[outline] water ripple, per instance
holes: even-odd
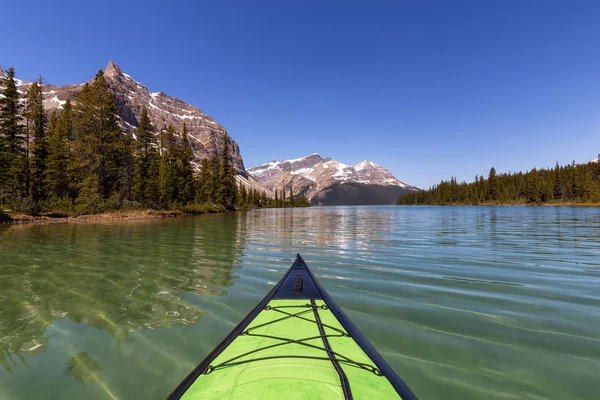
[[[282,276],[298,252],[302,254],[332,296],[421,398],[468,399],[484,398],[565,399],[596,399],[600,388],[595,372],[600,370],[600,210],[544,207],[319,207],[308,209],[261,210],[232,214],[129,223],[17,227],[0,227],[0,397],[10,399],[48,398],[67,399],[132,399],[163,398],[240,321]]]

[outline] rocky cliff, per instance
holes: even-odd
[[[170,125],[181,131],[184,122],[189,130],[190,140],[197,164],[203,159],[219,153],[222,149],[226,131],[216,120],[202,112],[199,108],[188,104],[181,100],[161,92],[151,92],[143,85],[124,72],[114,62],[109,62],[104,72],[105,77],[117,100],[118,112],[122,122],[122,127],[126,131],[134,135],[143,106],[147,108],[151,122],[156,129],[163,129]],[[237,174],[247,177],[239,147],[230,137],[230,147],[233,159],[233,163]]]
[[[184,123],[188,126],[190,140],[194,155],[194,164],[197,169],[202,159],[220,153],[226,133],[226,129],[213,118],[203,112],[199,108],[186,103],[180,99],[167,95],[162,92],[151,92],[143,85],[121,70],[119,66],[111,61],[107,66],[104,72],[105,79],[113,92],[117,102],[119,122],[124,132],[132,135],[135,139],[139,118],[144,106],[148,109],[150,119],[157,132],[171,125],[180,133]],[[74,84],[62,86],[44,84],[43,89],[45,109],[49,111],[62,108],[68,98],[73,100],[81,90],[84,84]],[[230,148],[233,164],[237,175],[236,179],[247,187],[266,192],[269,197],[273,194],[260,185],[246,172],[239,147],[235,141],[230,137]],[[23,97],[32,82],[17,80],[18,90]],[[5,76],[5,72],[0,67],[0,76]]]
[[[218,122],[195,106],[190,105],[179,99],[167,95],[162,92],[151,92],[143,85],[121,70],[119,66],[111,61],[107,66],[104,72],[105,77],[116,98],[120,123],[124,132],[131,134],[135,137],[139,119],[143,106],[148,109],[150,119],[157,132],[172,124],[179,132],[185,122],[189,129],[190,139],[197,166],[202,159],[219,153],[222,147],[226,131]],[[45,108],[49,111],[62,108],[67,98],[74,99],[80,91],[84,84],[78,84],[59,86],[44,83],[43,88]],[[236,172],[244,177],[248,176],[245,170],[239,147],[235,141],[230,138],[230,147]],[[17,80],[19,92],[24,96],[32,82]],[[4,75],[4,71],[0,70],[0,75]]]
[[[305,195],[313,204],[334,205],[342,204],[346,205],[355,204],[394,204],[399,196],[419,189],[400,181],[396,178],[385,168],[366,160],[355,165],[347,165],[330,158],[323,158],[316,153],[299,159],[280,161],[271,161],[263,165],[251,168],[247,171],[261,184],[272,191],[285,189],[287,194],[291,188],[295,196]]]

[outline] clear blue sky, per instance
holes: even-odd
[[[595,158],[600,151],[600,1],[481,1],[220,1],[178,2],[115,1],[89,2],[41,1],[4,2],[2,9],[2,40],[0,46],[0,66],[15,66],[19,78],[29,80],[41,73],[50,84],[83,83],[112,60],[152,91],[163,91],[196,105],[223,124],[240,146],[247,168],[274,159],[295,158],[315,152],[352,164],[367,158],[388,168],[400,179],[423,188],[452,176],[471,181],[476,174],[486,174],[492,164],[498,171],[521,170]]]

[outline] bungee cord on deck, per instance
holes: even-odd
[[[364,369],[378,376],[383,375],[379,369],[372,365],[355,361],[339,353],[320,346],[314,345],[306,342],[317,339],[334,338],[344,337],[351,338],[348,333],[340,329],[324,323],[306,318],[301,315],[320,310],[328,310],[327,305],[307,304],[303,305],[278,306],[272,307],[267,305],[264,309],[266,311],[275,311],[285,315],[284,317],[248,328],[241,333],[240,336],[246,336],[261,337],[280,341],[282,342],[255,349],[239,355],[216,365],[209,365],[204,372],[204,374],[209,374],[216,370],[248,363],[265,360],[291,358],[335,361]],[[298,318],[305,321],[313,323],[323,328],[327,328],[339,333],[337,334],[330,334],[320,335],[299,339],[293,339],[258,333],[251,333],[255,330],[290,318]],[[296,344],[320,350],[326,352],[328,357],[293,355],[280,355],[254,358],[245,360],[237,361],[247,356],[263,351],[277,347],[283,346],[288,344]],[[282,310],[284,308],[304,308],[307,309],[293,314]]]

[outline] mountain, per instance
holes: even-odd
[[[143,106],[147,108],[151,122],[157,131],[172,125],[180,135],[184,122],[187,126],[194,156],[194,165],[197,170],[201,160],[220,153],[227,130],[213,118],[203,112],[199,108],[186,103],[180,99],[167,95],[162,92],[151,92],[143,85],[121,70],[118,65],[110,60],[104,72],[104,76],[115,97],[117,104],[119,121],[122,131],[135,137]],[[62,108],[68,98],[73,100],[81,90],[84,84],[74,84],[62,86],[43,84],[44,107],[49,111]],[[273,195],[254,180],[245,170],[243,161],[238,144],[229,136],[229,146],[237,181],[243,183],[246,187],[255,189],[260,192],[265,191],[268,196]],[[20,94],[24,97],[32,82],[16,80]],[[4,70],[0,69],[0,76],[5,76]]]
[[[225,136],[229,137],[229,146],[236,175],[236,180],[246,186],[273,197],[275,189],[286,188],[288,196],[290,187],[295,195],[305,194],[314,204],[394,204],[399,196],[418,189],[400,181],[384,168],[366,160],[353,166],[346,165],[330,158],[324,159],[317,154],[294,160],[274,161],[246,171],[238,144],[228,135],[226,129],[213,118],[203,112],[199,108],[161,92],[153,92],[121,70],[120,66],[110,61],[104,72],[104,76],[117,102],[119,122],[123,132],[135,138],[142,109],[146,106],[151,121],[157,132],[172,124],[179,135],[185,122],[187,126],[194,157],[194,165],[197,170],[201,160],[220,153]],[[84,83],[60,86],[43,84],[44,105],[47,111],[61,110],[67,99],[74,100],[83,87]],[[16,80],[19,92],[24,103],[26,93],[32,82]],[[4,71],[0,68],[0,76],[5,76]]]
[[[294,195],[299,196],[303,194],[315,205],[347,205],[370,204],[395,204],[399,196],[419,189],[400,181],[396,178],[385,168],[366,160],[355,165],[351,166],[329,158],[323,158],[316,153],[302,158],[282,161],[271,161],[263,165],[251,168],[247,171],[262,185],[272,191],[285,189],[287,196],[291,187]]]

